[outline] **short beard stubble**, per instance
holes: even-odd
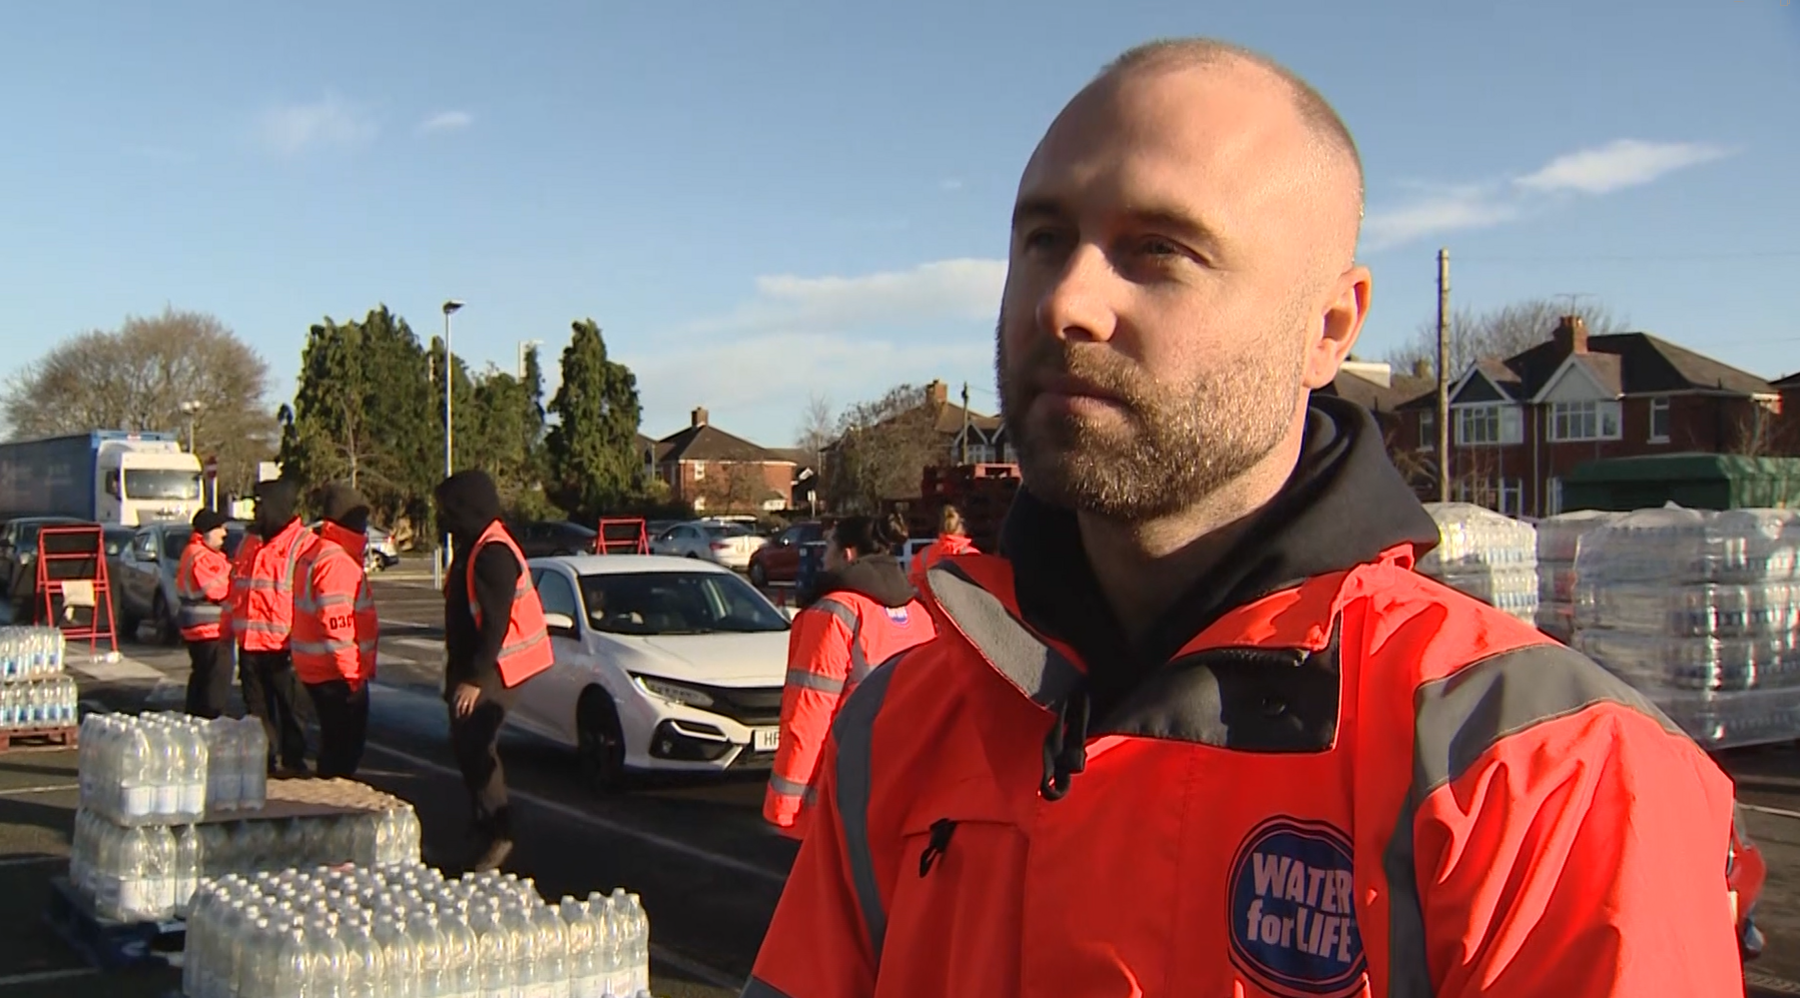
[[[1299,308],[1285,310],[1240,362],[1174,385],[1158,379],[1106,346],[1071,344],[1049,336],[1037,337],[1025,356],[1009,358],[1004,337],[1006,318],[1003,310],[996,332],[996,372],[1005,429],[1020,463],[1025,486],[1044,502],[1128,525],[1172,517],[1193,507],[1245,475],[1282,443],[1304,390]],[[1129,425],[1120,428],[1069,417],[1029,424],[1028,412],[1041,391],[1038,379],[1061,374],[1089,381],[1122,400]]]

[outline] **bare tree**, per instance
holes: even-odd
[[[1450,325],[1448,375],[1453,381],[1478,359],[1510,357],[1549,339],[1564,315],[1581,315],[1591,336],[1626,331],[1628,319],[1618,316],[1603,304],[1572,307],[1551,298],[1533,298],[1482,311],[1466,308],[1453,310]],[[1387,360],[1397,372],[1430,374],[1435,372],[1437,353],[1437,325],[1435,317],[1422,323],[1410,342],[1389,352]]]
[[[829,397],[815,392],[811,396],[802,417],[796,436],[796,447],[816,455],[835,440],[837,423]]]
[[[758,462],[724,461],[707,462],[706,478],[696,484],[699,496],[704,499],[704,511],[709,514],[720,514],[760,512],[763,500],[771,490],[767,482],[762,464]]]
[[[1750,400],[1743,404],[1734,422],[1733,438],[1730,453],[1746,457],[1762,457],[1775,456],[1782,452],[1779,414],[1769,405]]]
[[[918,495],[924,468],[947,461],[946,440],[937,430],[938,410],[922,387],[907,384],[894,387],[880,399],[852,406],[841,416],[836,442],[827,456],[825,495],[834,510],[873,512],[884,500]]]
[[[196,452],[218,457],[222,490],[245,489],[256,480],[257,462],[270,458],[276,447],[277,424],[264,402],[268,373],[267,363],[213,315],[167,308],[158,316],[129,316],[117,331],[92,330],[56,344],[47,354],[14,375],[0,393],[0,403],[12,440],[104,429],[177,432],[186,446],[190,414],[182,410],[185,403],[199,403],[192,416]]]

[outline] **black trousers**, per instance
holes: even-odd
[[[232,679],[232,645],[220,638],[186,642],[190,658],[190,673],[186,687],[185,712],[192,716],[208,719],[220,717],[227,709]]]
[[[353,777],[359,767],[366,743],[369,709],[369,687],[366,682],[353,687],[345,679],[320,683],[306,683],[305,687],[316,711],[320,733],[316,773],[321,778]]]
[[[516,703],[517,691],[506,689],[497,682],[483,683],[481,696],[469,717],[457,718],[454,706],[455,683],[451,681],[447,693],[451,742],[469,796],[473,821],[478,831],[488,837],[511,838],[507,792],[497,743],[507,713]]]
[[[272,771],[278,762],[282,767],[299,770],[305,768],[307,723],[311,720],[312,704],[294,673],[289,652],[252,652],[239,648],[239,678],[247,710],[262,722],[269,744],[269,764]]]

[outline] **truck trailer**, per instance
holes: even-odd
[[[97,522],[133,526],[164,520],[188,520],[203,504],[202,469],[197,456],[183,451],[177,437],[169,433],[98,430],[43,439],[0,443],[0,517],[65,516]]]

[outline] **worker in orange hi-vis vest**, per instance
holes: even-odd
[[[232,677],[232,644],[224,634],[224,608],[231,591],[231,560],[222,552],[227,534],[225,517],[217,511],[202,508],[192,519],[193,532],[180,557],[175,577],[179,631],[190,655],[190,673],[186,688],[185,711],[193,716],[211,719],[221,716],[227,707]]]
[[[365,568],[369,507],[359,492],[348,484],[334,483],[323,494],[323,521],[318,531],[319,541],[299,559],[296,570],[291,647],[295,673],[312,700],[320,728],[317,775],[324,778],[354,776],[365,748],[369,707],[369,684],[375,677],[379,624]]]
[[[817,599],[795,617],[790,635],[788,665],[782,700],[780,741],[762,808],[765,819],[789,837],[804,838],[810,810],[806,803],[826,736],[843,700],[885,661],[936,636],[933,623],[892,552],[907,539],[906,523],[897,516],[883,521],[860,515],[839,520],[829,537],[824,557],[825,576]]]
[[[963,554],[975,553],[976,549],[973,542],[967,535],[966,527],[960,511],[954,505],[946,504],[940,512],[940,528],[937,539],[913,557],[908,574],[910,580],[916,589],[925,592],[926,574],[930,567],[945,558]]]
[[[1372,296],[1372,273],[1357,261],[1364,179],[1353,139],[1320,94],[1269,58],[1207,38],[1143,45],[1114,61],[1058,112],[1022,170],[1011,220],[994,350],[1003,426],[1023,472],[993,554],[960,555],[930,568],[926,585],[939,636],[875,670],[842,705],[819,761],[812,818],[742,994],[751,998],[1230,996],[1237,998],[1722,998],[1745,993],[1728,878],[1734,811],[1732,782],[1681,727],[1623,678],[1507,613],[1419,574],[1417,560],[1441,542],[1370,410],[1328,391],[1357,342]]]
[[[312,718],[312,704],[293,671],[290,646],[293,615],[293,581],[298,560],[318,539],[297,517],[298,485],[288,479],[260,482],[256,487],[255,529],[261,541],[253,544],[247,539],[235,560],[230,617],[239,654],[239,677],[247,709],[262,722],[270,744],[270,770],[280,775],[306,774],[306,730]]]
[[[523,684],[551,667],[554,660],[543,610],[521,549],[502,524],[500,498],[491,477],[472,469],[448,477],[436,488],[437,521],[454,539],[454,557],[445,584],[446,700],[449,707],[451,743],[470,798],[474,835],[469,849],[475,871],[497,869],[513,849],[513,832],[503,770],[497,748],[498,736]]]

